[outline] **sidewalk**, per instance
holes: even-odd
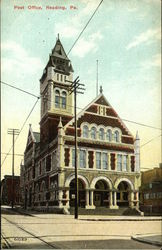
[[[133,236],[131,237],[132,239],[143,243],[147,243],[152,245],[161,246],[162,246],[162,235],[150,235],[146,234],[148,235],[142,235],[138,236],[140,235]]]

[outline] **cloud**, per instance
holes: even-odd
[[[85,38],[80,38],[80,39],[74,48],[72,52],[74,56],[79,56],[77,57],[83,58],[87,53],[92,52],[92,53],[98,50],[99,45],[99,41],[102,40],[103,37],[101,33],[99,31]]]
[[[160,28],[156,28],[158,29],[149,29],[146,31],[142,33],[135,37],[133,41],[128,44],[126,48],[128,50],[138,46],[141,44],[146,43],[146,44],[150,43],[153,39],[160,39],[160,35],[161,33]]]
[[[160,67],[161,69],[161,55],[159,54],[155,54],[157,55],[154,55],[151,59],[143,61],[142,63],[141,61],[141,66],[148,69],[148,68],[155,67]]]
[[[10,73],[14,71],[14,74],[21,75],[27,73],[33,74],[39,70],[43,69],[43,64],[40,59],[40,58],[30,56],[24,48],[19,44],[13,41],[6,41],[4,44],[3,42],[1,46],[2,54],[2,71],[5,75],[6,71],[8,73]]]

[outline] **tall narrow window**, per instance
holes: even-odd
[[[58,108],[60,107],[60,94],[59,90],[56,90],[55,93],[55,107]]]
[[[61,82],[63,80],[63,76],[61,74]]]
[[[66,83],[66,76],[64,76],[64,80]]]
[[[99,138],[100,140],[104,140],[105,139],[104,136],[105,138],[104,134],[104,130],[105,129],[101,128],[99,130]]]
[[[66,109],[66,97],[67,95],[65,91],[63,92],[62,93],[62,108],[65,109]]]
[[[112,141],[112,132],[109,128],[107,131],[106,138],[108,141]]]
[[[103,153],[102,156],[102,165],[103,169],[108,169],[108,157],[107,153]]]
[[[119,132],[117,131],[115,131],[114,136],[114,140],[115,142],[119,142]]]
[[[117,169],[118,171],[122,171],[122,155],[118,154],[117,157]]]
[[[59,81],[59,74],[57,74],[57,81]]]
[[[75,167],[75,149],[72,149],[72,167]]]
[[[128,171],[128,156],[127,155],[123,155],[123,171]]]
[[[86,151],[84,150],[80,150],[80,168],[86,168]]]
[[[92,139],[96,139],[96,129],[97,128],[93,127],[91,129],[91,137]]]
[[[84,125],[83,128],[83,136],[84,138],[88,138],[88,126]]]
[[[97,169],[101,169],[101,152],[96,152],[96,167]]]

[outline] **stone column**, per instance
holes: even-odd
[[[130,193],[130,200],[129,205],[132,209],[134,205],[133,199],[134,201],[134,192],[132,190]]]
[[[62,201],[62,197],[63,193],[62,190],[59,190],[58,193],[58,197],[59,207],[63,207]]]
[[[139,208],[139,192],[136,192],[136,207]]]
[[[89,203],[89,190],[86,190],[86,204],[85,208],[88,209],[90,204]]]
[[[69,192],[71,191],[67,190],[66,193],[66,201],[67,199],[66,206],[68,208],[70,208],[69,199]]]
[[[117,205],[116,195],[116,191],[112,191],[114,192],[110,192],[110,197],[112,197],[112,205],[109,207],[112,209],[118,209],[119,207]]]
[[[110,191],[109,194],[109,208],[113,208],[113,202],[112,191]]]
[[[93,198],[94,200],[93,196],[94,198],[94,190],[90,190],[90,206],[85,208],[88,209],[86,208],[91,209],[95,209],[95,207],[93,203]]]

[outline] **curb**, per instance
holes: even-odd
[[[146,239],[142,237],[132,236],[131,239],[132,239],[139,242],[146,243],[152,245],[158,246],[162,246],[162,243],[158,241]]]
[[[106,219],[102,218],[104,219],[100,218],[102,219],[98,218],[99,219],[91,218],[93,219],[89,218],[79,218],[79,220],[90,221],[162,221],[162,218],[151,219],[147,219],[137,218],[138,219],[134,218],[129,218],[131,219],[127,218],[122,218],[124,219],[116,218],[104,218]]]

